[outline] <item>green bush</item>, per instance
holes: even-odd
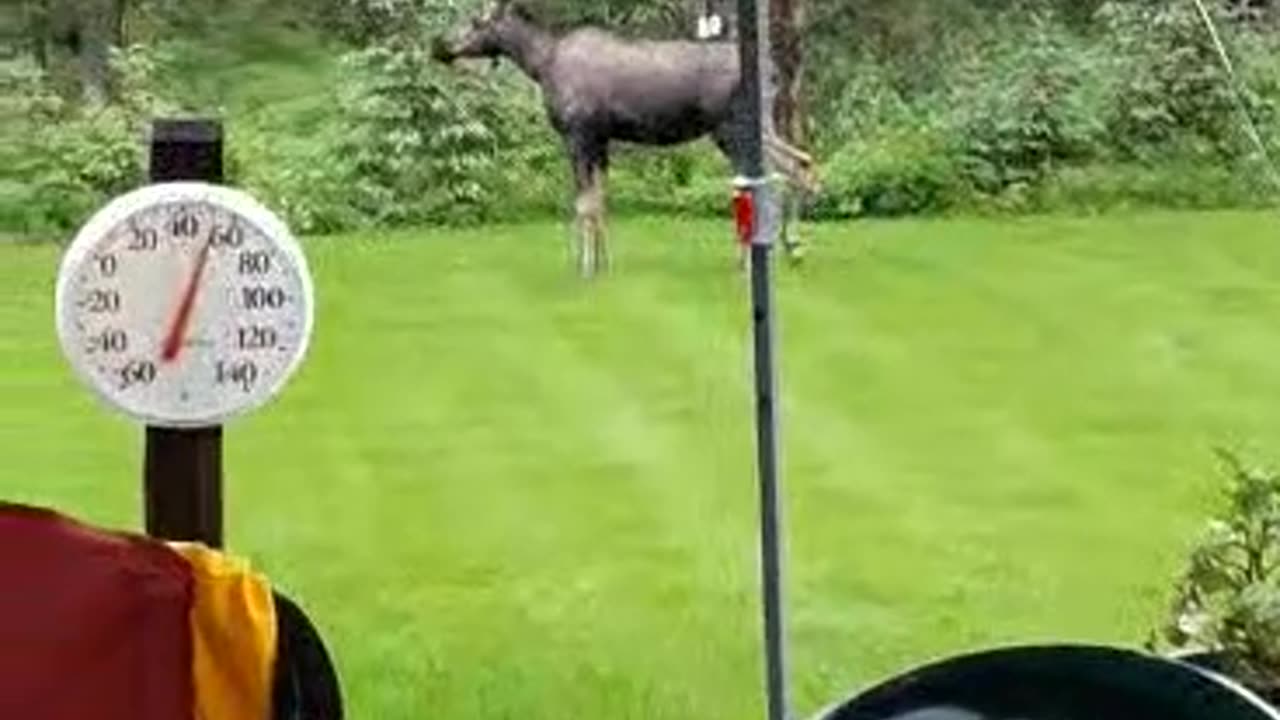
[[[1280,689],[1280,474],[1245,466],[1232,453],[1220,452],[1230,476],[1217,517],[1212,519],[1191,551],[1185,570],[1179,579],[1169,617],[1150,641],[1152,647],[1165,647],[1181,653],[1225,653],[1228,667],[1234,676],[1269,694]]]
[[[1086,160],[1095,154],[1102,127],[1097,121],[1098,109],[1089,91],[1098,81],[1098,65],[1092,52],[1069,34],[1065,25],[1037,12],[1024,21],[999,22],[999,32],[971,62],[959,66],[945,96],[949,115],[943,119],[955,153],[960,156],[965,183],[988,195],[1000,195],[1012,187],[1026,188],[1035,185],[1061,165]]]
[[[950,209],[963,194],[961,171],[958,158],[949,150],[943,137],[928,129],[889,128],[865,140],[854,140],[825,161],[823,169],[823,191],[815,200],[812,212],[817,219],[837,219],[864,216],[894,216],[940,212]]]
[[[648,212],[702,216],[727,214],[732,196],[731,165],[709,141],[682,147],[657,150],[619,145],[612,150],[609,184],[609,204],[612,213]],[[563,192],[569,193],[568,175],[564,179]]]
[[[827,190],[816,204],[817,217],[831,218],[965,210],[1011,212],[1139,206],[1194,208],[1258,205],[1277,189],[1264,182],[1264,167],[1235,102],[1232,85],[1195,8],[1179,4],[1102,3],[1092,25],[1066,21],[1041,11],[1035,3],[991,16],[987,32],[966,28],[962,40],[941,40],[951,61],[938,67],[933,85],[901,84],[898,70],[865,58],[840,66],[846,78],[837,97],[820,99],[826,118],[817,139]],[[1218,17],[1246,94],[1244,106],[1270,148],[1277,128],[1274,101],[1280,97],[1280,54],[1272,34]]]
[[[407,37],[399,37],[350,53],[343,58],[343,85],[339,105],[341,130],[336,152],[349,160],[354,208],[373,223],[470,222],[495,219],[529,204],[546,204],[550,175],[561,192],[566,189],[561,152],[550,132],[531,85],[510,71],[477,72],[472,68],[447,68],[434,61],[425,42],[426,31]]]
[[[867,63],[851,77],[834,106],[837,118],[819,143],[830,150],[823,156],[825,191],[814,209],[818,217],[887,216],[979,208],[1025,209],[1031,190],[1061,167],[1096,157],[1103,130],[1096,83],[1101,72],[1097,51],[1069,33],[1065,24],[1040,14],[1003,19],[976,49],[953,64],[939,87],[909,97],[900,92],[883,69]]]
[[[1207,157],[1232,158],[1249,148],[1239,130],[1243,121],[1238,112],[1231,81],[1197,10],[1189,3],[1138,4],[1109,2],[1097,12],[1107,40],[1113,43],[1108,65],[1112,99],[1107,118],[1108,130],[1115,143],[1112,148],[1131,157],[1150,156],[1169,144],[1196,145]],[[1232,29],[1233,46],[1253,52],[1237,52],[1231,61],[1251,81],[1241,88],[1248,114],[1266,124],[1271,122],[1274,107],[1264,92],[1275,98],[1276,80],[1254,71],[1254,64],[1266,55],[1250,26],[1231,23],[1221,4],[1211,3],[1221,27]]]
[[[374,46],[398,38],[408,38],[420,33],[423,29],[438,30],[457,20],[465,12],[474,11],[481,7],[481,0],[303,0],[319,6],[313,14],[320,23],[343,39],[360,46]]]
[[[338,128],[328,125],[304,142],[282,148],[273,134],[252,128],[232,129],[227,145],[227,180],[246,189],[280,214],[295,232],[309,234],[326,234],[351,230],[367,224],[353,201],[349,185],[353,176],[350,160],[339,151]]]
[[[1027,197],[1027,210],[1057,212],[1068,211],[1093,213],[1125,209],[1156,209],[1206,210],[1228,207],[1266,207],[1271,201],[1271,189],[1258,169],[1217,163],[1207,163],[1197,159],[1169,157],[1158,162],[1109,162],[1063,167],[1039,184]]]
[[[846,143],[873,135],[885,128],[912,127],[936,123],[938,114],[935,109],[927,107],[927,99],[915,102],[898,91],[882,65],[874,61],[863,59],[852,64],[843,76],[845,80],[838,94],[822,104],[823,123],[818,125],[814,140],[819,152],[825,155],[839,151]]]
[[[0,124],[10,139],[0,159],[0,227],[34,236],[61,236],[84,221],[85,217],[109,198],[143,183],[146,171],[145,132],[150,118],[169,109],[168,103],[150,92],[157,59],[145,48],[133,47],[113,53],[112,68],[116,102],[97,108],[68,102],[54,94],[39,68],[24,58],[0,65]]]

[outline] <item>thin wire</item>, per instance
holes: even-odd
[[[1232,97],[1237,109],[1243,118],[1250,138],[1261,155],[1272,183],[1280,190],[1280,172],[1272,158],[1257,126],[1244,103],[1243,94],[1238,76],[1222,41],[1216,25],[1202,0],[1193,1],[1208,31],[1228,76],[1232,89]]]

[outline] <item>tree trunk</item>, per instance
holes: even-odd
[[[43,68],[41,41],[43,36],[40,23],[42,2],[35,0],[21,0],[7,5],[0,1],[0,56],[5,58],[22,54],[30,54]]]
[[[31,36],[33,51],[40,68],[47,69],[49,62],[49,21],[48,17],[49,13],[48,0],[30,0],[26,5],[29,15],[28,26]]]
[[[59,94],[68,99],[80,94],[77,66],[81,41],[75,5],[71,0],[43,0],[44,17],[41,29],[44,34],[42,42],[45,58],[45,66],[52,84]]]
[[[81,78],[81,85],[86,103],[93,105],[105,104],[109,98],[109,71],[110,47],[118,42],[118,38],[112,38],[113,29],[116,25],[113,20],[112,11],[116,4],[114,0],[94,0],[83,3],[84,7],[81,17],[81,31],[82,44],[79,59]]]
[[[105,103],[110,97],[110,48],[120,46],[123,41],[124,0],[44,0],[46,8],[44,29],[48,68],[65,95],[78,94],[84,101],[94,105]]]
[[[804,55],[802,32],[806,19],[806,0],[772,0],[769,4],[769,31],[772,59],[777,75],[776,93],[772,110],[774,126],[781,137],[797,148],[804,147],[807,137],[805,125],[803,84],[802,80]]]

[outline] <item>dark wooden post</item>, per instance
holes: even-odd
[[[198,541],[215,548],[222,547],[222,427],[179,429],[147,427],[144,473],[145,515],[147,534],[167,540]],[[163,120],[153,122],[150,150],[150,181],[155,182],[194,180],[220,184],[223,180],[223,135],[221,126],[215,120]]]

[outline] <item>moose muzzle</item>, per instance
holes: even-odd
[[[453,63],[457,56],[448,42],[441,36],[437,36],[433,41],[431,45],[431,57],[435,60],[448,65]]]

